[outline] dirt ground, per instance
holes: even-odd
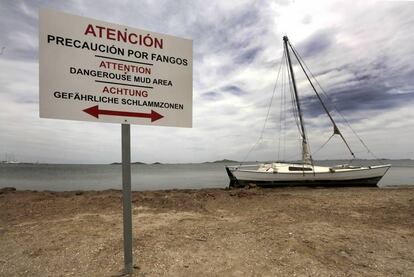
[[[256,188],[231,190],[217,189],[133,192],[134,276],[414,276],[414,189],[342,188],[289,188],[263,189]],[[2,189],[0,193],[0,276],[121,276],[123,267],[122,220],[122,205],[121,192],[113,190],[97,192],[48,192],[10,191]]]

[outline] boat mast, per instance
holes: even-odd
[[[291,62],[288,45],[288,37],[284,35],[283,39],[289,67],[294,93],[295,98],[296,102],[299,119],[301,131],[302,141],[302,161],[307,164],[311,164],[312,162],[311,157],[309,151],[305,129],[300,105],[300,101],[298,95],[293,68]]]

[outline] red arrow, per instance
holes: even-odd
[[[136,117],[147,118],[151,118],[151,122],[153,122],[160,119],[164,117],[160,114],[152,110],[151,109],[151,113],[143,113],[131,112],[119,111],[107,110],[99,109],[98,105],[82,110],[85,112],[99,119],[99,115],[110,115],[117,116]]]

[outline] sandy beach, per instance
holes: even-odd
[[[414,276],[414,189],[342,188],[283,188],[267,189],[254,188],[232,190],[216,189],[133,192],[134,276]],[[121,191],[57,192],[14,191],[2,189],[0,195],[0,276],[120,276],[123,267]]]

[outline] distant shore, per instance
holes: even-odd
[[[267,189],[254,188],[233,190],[215,189],[133,192],[133,217],[135,276],[291,276],[295,275],[338,276],[411,276],[414,272],[414,189],[343,188],[327,189],[293,188]],[[118,276],[123,268],[122,235],[122,205],[121,192],[115,190],[97,191],[49,192],[20,191],[1,189],[0,197],[0,276],[28,275],[35,276],[71,275],[78,276]]]
[[[240,163],[237,161],[225,159],[221,160],[220,160],[209,162],[201,162],[198,164],[213,163]],[[160,164],[164,164],[166,163],[156,162],[152,163],[136,162],[131,162],[131,164],[150,164],[155,165]],[[119,162],[114,162],[109,165],[120,165],[123,163]]]
[[[178,163],[164,162],[155,162],[151,163],[138,161],[132,161],[131,164],[146,165],[169,164],[195,164],[218,163],[268,163],[273,161],[246,161],[244,162],[235,160],[227,159],[223,159],[221,160],[210,161],[198,162],[182,162]],[[14,165],[20,165],[18,164],[27,165],[61,165],[65,164],[70,165],[80,165],[76,163],[58,163],[36,162],[30,162],[8,161],[0,161],[0,164],[5,165],[9,164]],[[392,163],[393,161],[398,162],[410,162],[414,160],[409,158],[401,159],[386,159],[382,158],[380,159],[356,159],[352,162],[377,162]],[[112,162],[110,163],[80,163],[83,165],[121,165],[121,162]],[[323,162],[321,163],[344,161],[348,161],[350,160],[324,159],[316,160],[313,162],[318,163]],[[289,160],[288,162],[299,162],[301,161]]]

